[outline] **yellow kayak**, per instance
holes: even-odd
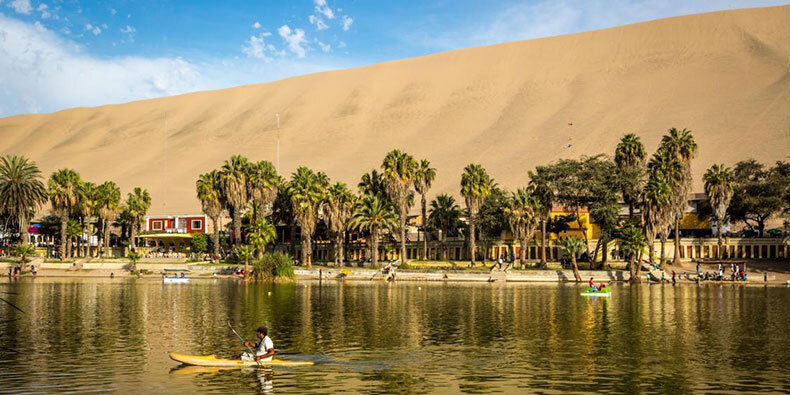
[[[195,356],[172,353],[168,356],[173,360],[184,364],[198,366],[225,367],[242,367],[265,366],[309,366],[315,364],[310,361],[291,361],[277,360],[261,361],[257,362],[253,361],[245,361],[221,358],[218,358],[214,356]]]

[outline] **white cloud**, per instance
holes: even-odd
[[[100,34],[101,34],[102,30],[101,27],[92,25],[93,24],[86,24],[85,26],[85,30],[90,32],[97,36]]]
[[[316,26],[317,30],[319,30],[319,31],[328,29],[328,25],[319,17],[315,15],[310,15],[308,19],[310,23]]]
[[[300,58],[304,58],[306,53],[306,49],[303,44],[306,44],[305,32],[301,29],[297,28],[293,30],[287,25],[283,25],[278,30],[278,34],[286,41],[289,50]]]
[[[0,106],[5,113],[39,112],[75,106],[96,105],[182,93],[201,88],[199,84],[201,76],[196,66],[179,58],[142,58],[138,57],[98,58],[85,54],[80,46],[72,41],[64,40],[40,24],[29,24],[0,14]]]
[[[110,14],[113,16],[117,14],[117,10],[113,8],[110,9]]]
[[[28,15],[32,12],[33,8],[31,4],[30,0],[14,0],[7,5],[18,13]]]
[[[255,29],[258,29],[262,27],[262,25],[258,22],[257,21],[251,26]]]
[[[331,45],[323,43],[323,42],[316,40],[317,43],[323,52],[327,53],[331,51]]]
[[[123,34],[127,35],[130,42],[134,42],[134,35],[136,31],[136,30],[133,26],[127,25],[125,27],[120,29],[120,33]]]
[[[37,11],[39,11],[42,19],[48,19],[52,17],[52,15],[49,10],[47,4],[42,3],[37,7]]]
[[[353,18],[350,17],[346,15],[345,14],[342,18],[342,27],[344,31],[348,31],[352,25],[354,21]]]
[[[334,19],[335,17],[333,10],[329,7],[326,0],[314,0],[315,6],[315,12],[324,15],[328,19]]]
[[[263,35],[267,32],[263,32],[257,36],[251,36],[249,40],[242,45],[242,51],[247,57],[265,60],[266,61],[271,61],[271,57],[268,55],[275,49],[271,44],[266,44],[265,39],[269,35]]]
[[[338,48],[346,48],[347,46],[347,45],[344,41],[340,41],[338,44]]]

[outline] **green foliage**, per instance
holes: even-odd
[[[571,236],[569,236],[560,244],[561,248],[569,254],[576,257],[582,252],[586,249],[584,243],[581,239]]]
[[[246,262],[254,256],[255,250],[253,246],[247,245],[241,245],[233,248],[233,253],[235,256],[237,261],[242,261]]]
[[[293,261],[289,255],[278,252],[273,253],[267,253],[263,255],[261,259],[255,261],[252,265],[252,275],[255,280],[269,280],[277,278],[285,278],[294,279],[294,274]]]
[[[131,264],[131,269],[129,270],[133,272],[136,271],[136,266],[142,256],[141,254],[134,252],[130,252],[127,256]]]
[[[488,193],[481,206],[475,221],[479,228],[479,237],[487,240],[499,238],[501,235],[509,226],[505,212],[508,202],[508,197],[507,193],[498,187],[494,187]]]
[[[576,217],[573,213],[569,215],[561,215],[554,217],[550,218],[546,225],[547,233],[551,233],[559,236],[562,232],[566,232],[570,230],[570,223],[576,221]]]
[[[647,246],[647,241],[642,231],[633,223],[629,222],[623,228],[618,241],[619,248],[623,253],[626,259],[635,259]]]
[[[41,173],[36,164],[21,156],[8,155],[0,158],[0,215],[5,215],[18,224],[22,233],[27,231],[22,228],[27,226],[27,222],[34,212],[40,208],[47,198],[47,192],[43,182]]]
[[[462,214],[460,207],[456,204],[455,200],[452,196],[445,194],[439,194],[430,204],[430,208],[427,223],[430,229],[437,231],[441,230],[444,238],[458,236],[462,224],[460,220]]]
[[[20,244],[15,247],[13,251],[15,255],[20,257],[20,262],[24,263],[28,262],[27,257],[35,255],[35,247],[31,245],[24,244]]]
[[[733,195],[729,209],[730,216],[734,220],[744,222],[750,229],[758,231],[760,237],[763,236],[766,221],[783,210],[786,204],[785,200],[789,182],[789,178],[783,175],[783,162],[779,162],[773,169],[766,169],[763,164],[752,159],[736,163],[734,170],[734,179]]]
[[[190,244],[190,250],[195,253],[204,253],[208,252],[209,248],[209,236],[203,233],[194,233],[192,237]]]
[[[247,227],[247,241],[254,246],[259,256],[261,256],[265,251],[266,246],[275,240],[276,234],[275,227],[268,221],[264,218],[259,218]]]

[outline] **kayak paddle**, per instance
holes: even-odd
[[[258,365],[260,366],[260,361],[256,359],[255,360],[256,355],[252,348],[246,345],[246,340],[240,335],[238,333],[231,325],[230,321],[228,321],[228,325],[229,327],[232,331],[240,340],[245,347],[247,347],[250,353],[253,357]]]

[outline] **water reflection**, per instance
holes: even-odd
[[[373,393],[451,391],[484,392],[512,390],[654,392],[789,390],[790,341],[785,332],[790,324],[790,289],[778,287],[694,286],[615,286],[611,299],[591,299],[580,296],[578,286],[550,284],[488,284],[309,282],[290,284],[244,284],[224,280],[175,285],[147,279],[39,279],[0,283],[0,291],[17,293],[6,297],[26,312],[22,314],[6,306],[0,307],[0,392],[71,390],[105,390],[157,392],[231,391],[290,392],[364,391]],[[243,351],[226,324],[229,320],[248,339],[256,326],[268,325],[279,358],[316,361],[314,368],[232,369],[180,367],[168,358],[168,352],[228,356]]]

